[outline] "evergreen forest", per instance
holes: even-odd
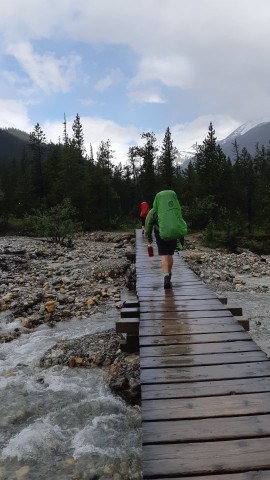
[[[0,162],[0,227],[2,234],[11,231],[25,232],[26,219],[34,215],[41,215],[60,205],[67,205],[77,224],[83,231],[128,229],[138,226],[139,205],[142,200],[146,200],[151,206],[156,193],[163,189],[174,189],[178,196],[190,231],[205,231],[209,239],[214,238],[214,232],[220,232],[232,240],[236,235],[270,237],[270,146],[257,146],[254,157],[244,148],[240,151],[235,141],[233,158],[226,157],[217,141],[212,123],[210,123],[205,140],[197,148],[196,155],[185,170],[177,162],[178,152],[174,145],[169,126],[164,134],[162,145],[158,146],[154,132],[146,132],[142,134],[142,145],[128,148],[126,164],[117,163],[109,140],[101,141],[95,159],[90,145],[90,154],[86,154],[83,129],[78,113],[72,125],[72,138],[68,137],[65,120],[63,124],[63,137],[58,144],[48,143],[44,132],[38,122],[29,136],[29,142],[23,150],[19,159]]]

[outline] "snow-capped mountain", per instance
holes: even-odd
[[[270,116],[267,118],[263,118],[247,122],[241,125],[224,139],[216,141],[221,147],[226,156],[230,157],[232,162],[234,162],[235,156],[235,150],[233,145],[236,141],[240,152],[245,147],[251,155],[255,154],[257,143],[260,148],[263,144],[268,149],[270,146]],[[180,151],[178,161],[182,168],[186,168],[189,163],[195,155],[197,146],[196,144],[186,151]]]
[[[177,164],[182,166],[184,163],[188,164],[189,162],[194,156],[196,152],[197,145],[195,143],[190,149],[186,150],[182,150],[178,152],[178,155],[176,161]]]
[[[270,117],[266,118],[255,120],[247,122],[240,126],[230,134],[224,139],[217,141],[226,155],[231,157],[232,161],[233,161],[235,153],[234,152],[233,144],[236,140],[240,152],[244,146],[249,152],[253,156],[255,152],[257,143],[260,148],[263,144],[265,147],[269,147],[270,137]]]
[[[223,142],[231,137],[233,138],[240,135],[244,135],[246,133],[250,130],[260,125],[270,122],[270,117],[266,117],[268,118],[261,118],[256,120],[252,120],[245,123],[240,126],[236,129],[223,140],[219,143]]]

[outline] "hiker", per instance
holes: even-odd
[[[141,222],[142,229],[142,233],[144,236],[145,230],[145,222],[147,215],[149,211],[149,206],[147,202],[146,201],[142,201],[140,205],[140,213],[139,217]]]
[[[173,190],[163,190],[156,194],[153,204],[153,208],[148,213],[145,224],[146,233],[149,243],[152,244],[152,231],[154,230],[159,256],[161,257],[161,265],[164,276],[164,288],[167,289],[172,287],[171,281],[173,262],[173,256],[177,247],[181,249],[183,244],[178,246],[178,239],[185,236],[187,232],[187,225],[182,216],[181,207],[176,194]]]

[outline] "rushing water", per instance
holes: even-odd
[[[108,329],[115,325],[116,315],[115,311],[110,311],[105,314],[96,314],[86,320],[73,319],[69,322],[59,323],[52,329],[44,324],[31,334],[25,334],[12,342],[0,345],[0,444],[1,448],[0,461],[0,480],[31,480],[128,479],[140,479],[141,440],[140,433],[140,412],[138,408],[128,406],[119,398],[114,396],[103,382],[104,369],[98,368],[87,369],[58,366],[43,370],[38,366],[39,360],[45,351],[61,339],[69,339]],[[14,321],[8,328],[17,327]]]

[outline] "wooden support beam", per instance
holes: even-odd
[[[235,318],[239,324],[243,327],[245,331],[249,331],[250,327],[249,326],[249,320],[243,317],[235,316]]]
[[[137,300],[127,300],[123,302],[123,307],[121,308],[139,308],[139,301]]]
[[[237,316],[242,316],[243,314],[242,309],[241,307],[231,306],[233,305],[228,305],[227,308],[232,314],[232,315]]]
[[[139,308],[133,307],[135,308],[125,308],[125,307],[121,309],[121,318],[129,318],[138,317],[140,316],[140,312]]]
[[[133,335],[127,334],[126,341],[122,343],[121,343],[120,347],[123,352],[133,353],[139,351],[139,337],[135,335]]]
[[[131,262],[135,262],[136,260],[136,255],[135,251],[127,251],[126,254],[127,259],[131,261]]]
[[[218,296],[218,300],[223,304],[227,304],[227,298],[226,297],[222,297]]]
[[[125,333],[129,334],[136,335],[138,336],[139,332],[139,318],[137,317],[133,318],[122,318],[116,321],[116,333]]]

